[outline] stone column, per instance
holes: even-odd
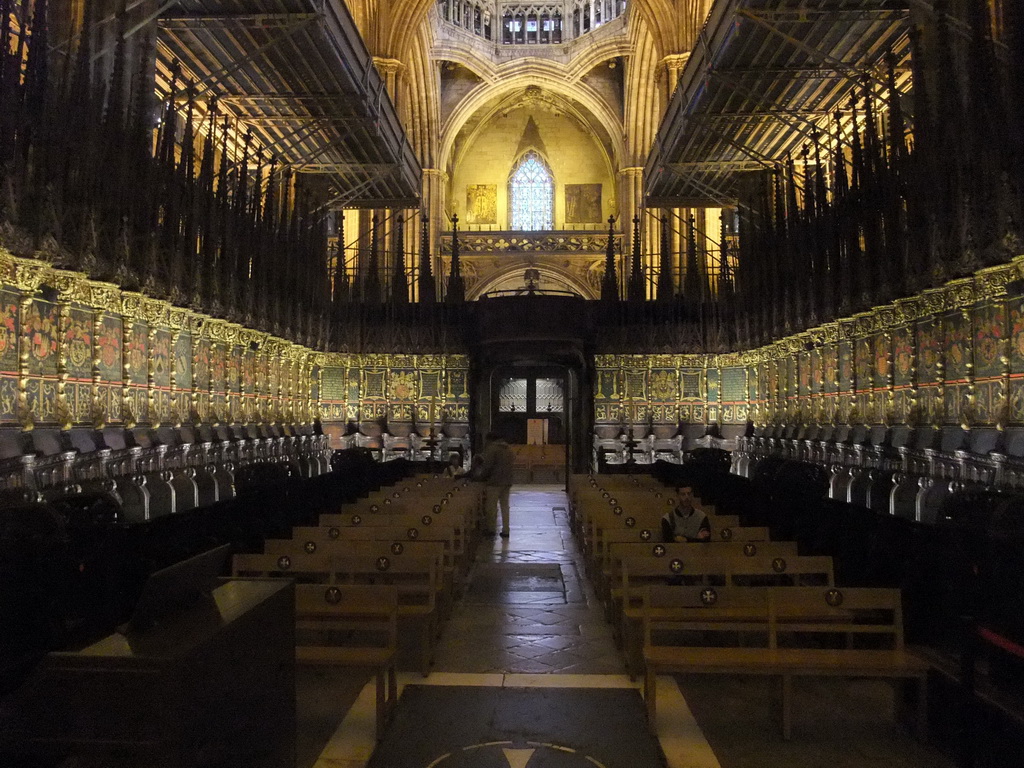
[[[405,65],[399,60],[392,58],[373,56],[373,62],[384,81],[385,88],[394,106],[402,126],[410,125],[408,110],[400,97],[401,77]],[[390,284],[393,221],[390,215],[400,212],[387,209],[378,209],[375,211],[379,221],[378,239],[380,260],[379,267],[382,277],[382,285],[386,286]]]
[[[686,64],[690,56],[690,52],[679,54],[673,54],[663,57],[660,63],[659,70],[659,75],[663,76],[665,87],[665,104],[667,105],[670,100],[678,82],[682,71]]]
[[[398,91],[399,77],[404,66],[402,62],[396,59],[380,57],[375,56],[373,59],[374,64],[384,80],[385,87],[392,101],[398,110]]]
[[[429,218],[430,223],[429,231],[432,259],[432,267],[434,271],[435,280],[440,281],[442,272],[440,254],[440,237],[445,225],[445,211],[447,184],[449,180],[448,174],[442,170],[434,168],[422,168],[422,210]]]
[[[619,229],[623,235],[622,246],[617,265],[623,284],[628,281],[630,273],[630,262],[629,258],[632,251],[633,216],[641,212],[643,200],[643,174],[644,168],[640,166],[632,166],[619,169],[620,192],[619,197]],[[649,270],[649,254],[645,252],[644,266]]]

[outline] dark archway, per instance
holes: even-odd
[[[585,301],[576,297],[526,296],[487,299],[473,304],[475,335],[471,343],[470,387],[472,393],[470,418],[475,447],[482,445],[482,437],[494,427],[505,427],[512,442],[527,443],[530,436],[530,420],[547,421],[548,445],[565,445],[565,463],[568,472],[584,472],[588,469],[591,452],[593,413],[593,368],[592,333]],[[502,382],[516,379],[523,381],[520,396],[521,410],[499,408]],[[556,414],[554,406],[548,411],[544,392],[538,399],[538,381],[556,382],[562,397],[561,414]],[[535,421],[534,430],[544,428]]]

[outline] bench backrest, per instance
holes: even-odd
[[[332,569],[336,584],[380,584],[393,585],[398,588],[400,605],[419,605],[433,610],[439,577],[436,558],[429,556],[410,556],[345,554],[332,557]]]
[[[772,631],[775,636],[785,635],[787,644],[808,643],[814,646],[820,644],[822,635],[839,633],[851,636],[882,638],[889,647],[900,650],[904,647],[901,590],[893,588],[791,587],[770,590],[769,615],[773,624]],[[850,643],[856,645],[854,638]]]
[[[712,556],[719,557],[777,557],[792,558],[798,555],[797,543],[793,541],[781,542],[755,542],[733,541],[725,542],[713,540],[709,542],[677,543],[645,542],[606,542],[606,561],[609,573],[617,574],[621,568],[622,561],[649,558],[699,558]]]
[[[694,580],[704,584],[718,584],[736,586],[774,586],[785,585],[800,586],[812,579],[823,582],[823,587],[835,584],[831,557],[824,556],[764,557],[727,554],[717,555],[706,545],[696,545],[704,548],[686,557],[674,556],[632,558],[621,561],[623,600],[631,600],[630,591],[638,587],[661,582]]]
[[[765,647],[769,646],[769,603],[771,590],[753,589],[741,587],[673,586],[651,585],[642,589],[642,606],[644,621],[644,641],[646,646],[656,645],[661,631],[681,632],[752,631],[760,633]],[[703,643],[707,640],[702,637],[699,642]]]
[[[831,556],[793,556],[760,554],[753,557],[745,557],[733,560],[730,569],[730,583],[739,586],[761,585],[826,586],[834,586],[834,568]]]
[[[814,648],[857,649],[882,647],[896,651],[904,650],[904,641],[900,590],[888,588],[782,587],[762,589],[743,587],[698,587],[651,585],[642,590],[645,646],[709,645],[707,636],[684,636],[684,631],[720,632],[757,629],[769,648]]]
[[[333,573],[331,559],[328,555],[316,553],[311,554],[299,549],[295,552],[276,554],[235,554],[232,559],[232,576],[237,577],[280,577],[293,578],[300,582],[327,583],[331,581]]]
[[[379,648],[397,650],[398,588],[388,585],[326,585],[300,584],[295,587],[295,605],[296,627],[300,632],[296,645],[309,653],[315,648],[340,645]],[[303,634],[311,630],[315,632],[329,632],[330,643],[325,642],[323,637],[309,637]]]
[[[329,558],[329,566],[336,582],[337,558],[358,557],[373,562],[380,558],[397,559],[401,558],[414,559],[432,558],[435,562],[436,585],[440,590],[444,583],[444,569],[452,566],[453,553],[450,548],[450,542],[444,541],[360,538],[356,540],[350,539],[327,540],[319,543],[312,558]],[[302,567],[303,560],[308,557],[305,546],[293,540],[266,540],[265,545],[265,554],[290,557],[298,567]]]

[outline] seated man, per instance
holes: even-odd
[[[453,454],[449,457],[449,461],[444,471],[444,476],[450,478],[459,478],[465,476],[467,473],[463,470],[461,457],[457,454]]]
[[[691,486],[682,486],[677,488],[678,502],[674,509],[664,515],[662,519],[662,537],[664,542],[708,542],[711,536],[710,524],[706,514],[694,506],[693,490]]]

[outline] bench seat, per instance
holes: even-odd
[[[397,629],[399,610],[399,589],[390,585],[335,585],[299,584],[295,591],[296,642],[295,659],[297,664],[320,667],[327,666],[372,670],[375,678],[376,739],[381,740],[397,703],[396,657],[398,652]]]
[[[645,593],[643,609],[644,633],[644,693],[650,728],[656,728],[657,675],[661,673],[758,675],[780,677],[782,685],[782,731],[784,739],[792,737],[792,684],[794,677],[828,677],[901,679],[917,681],[916,729],[922,742],[927,737],[927,689],[928,661],[904,646],[900,590],[863,588],[782,587],[757,590],[767,595],[767,611],[758,615],[757,605],[734,604],[734,597],[754,588],[735,587],[719,597],[713,588],[703,592],[705,608],[696,608],[685,590],[649,587]],[[680,645],[678,632],[691,633],[695,630],[722,634],[741,630],[754,631],[766,639],[766,645]],[[845,636],[845,647],[823,647],[837,636]],[[889,645],[889,647],[856,647],[864,642]]]

